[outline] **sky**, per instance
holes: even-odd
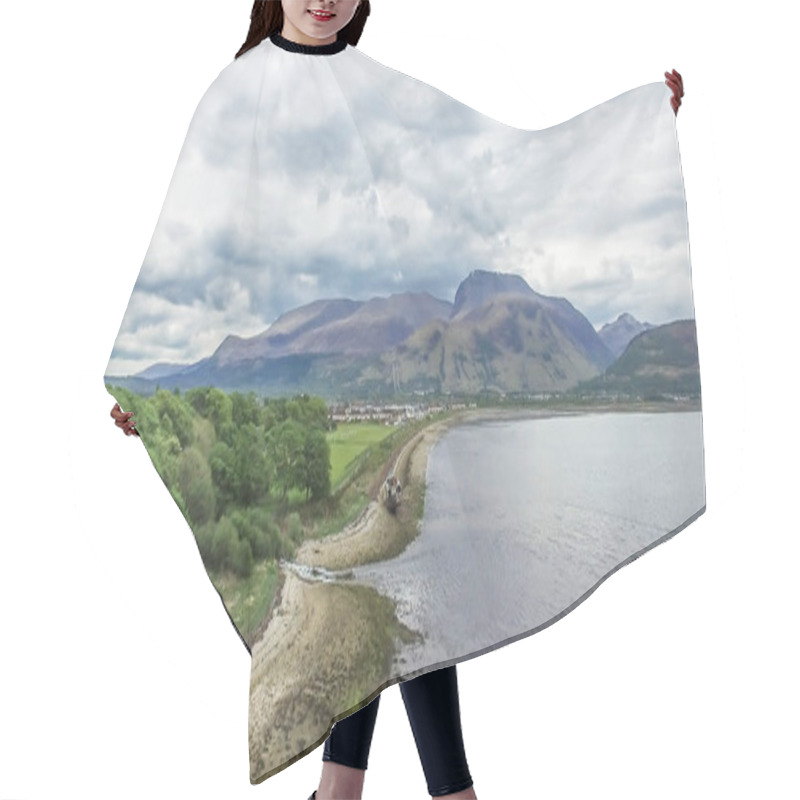
[[[262,332],[283,313],[318,299],[340,297],[362,300],[394,293],[426,291],[451,303],[460,282],[475,268],[521,275],[537,293],[568,298],[598,329],[625,311],[653,325],[694,317],[685,200],[669,89],[661,81],[631,89],[564,122],[536,131],[502,123],[422,81],[386,66],[354,48],[328,57],[287,52],[267,41],[223,68],[202,97],[193,116],[107,368],[107,375],[133,374],[157,362],[191,363],[210,355],[228,334],[248,337]]]

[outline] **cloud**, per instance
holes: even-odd
[[[347,297],[358,300],[401,291],[425,291],[451,301],[460,282],[474,268],[520,273],[538,292],[566,297],[597,326],[625,311],[655,323],[692,315],[685,201],[671,126],[656,123],[664,86],[641,87],[544,131],[525,131],[494,121],[427,85],[350,50],[330,60],[272,58],[268,46],[232,63],[206,93],[194,116],[108,368],[137,370],[160,360],[187,362],[209,355],[228,333],[247,337],[266,329],[281,313],[321,298]]]

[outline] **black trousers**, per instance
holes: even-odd
[[[473,785],[466,759],[461,728],[456,669],[453,665],[446,668],[435,670],[399,684],[426,779],[429,794],[434,797],[461,791]],[[355,713],[335,723],[324,746],[323,761],[330,761],[359,769],[366,770],[381,694]]]

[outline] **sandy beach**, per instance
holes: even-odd
[[[354,581],[329,582],[305,580],[290,569],[283,568],[279,592],[252,649],[250,696],[250,748],[251,782],[259,783],[324,743],[336,718],[352,713],[397,679],[389,675],[393,658],[400,645],[419,636],[398,622],[393,601]],[[423,511],[428,457],[433,446],[451,426],[468,422],[561,416],[620,411],[618,405],[605,408],[537,409],[468,409],[426,426],[403,446],[396,458],[395,473],[403,483],[403,499],[393,514],[375,497],[357,520],[345,529],[322,540],[305,542],[298,550],[295,561],[300,564],[342,570],[360,564],[391,558],[399,554],[418,534]],[[651,407],[643,411],[670,410]]]
[[[351,713],[367,703],[391,682],[388,678],[395,649],[400,643],[415,639],[415,634],[397,622],[393,602],[370,587],[306,581],[286,570],[279,602],[263,634],[252,648],[249,717],[251,783],[258,783],[297,760],[323,743],[336,719]]]
[[[307,581],[284,567],[279,591],[264,627],[252,647],[249,718],[251,782],[259,783],[325,742],[336,715],[357,710],[388,685],[393,656],[399,644],[417,636],[397,621],[393,602],[370,588],[356,584]],[[337,570],[397,555],[418,533],[423,505],[428,456],[433,445],[451,425],[477,417],[474,409],[434,423],[419,431],[399,452],[394,469],[404,486],[403,499],[395,515],[374,498],[357,520],[340,532],[320,541],[307,542],[297,550],[296,562]]]

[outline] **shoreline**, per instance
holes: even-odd
[[[647,413],[699,411],[699,403],[682,404],[654,403],[619,403],[586,406],[576,405],[560,408],[502,407],[470,408],[458,411],[443,419],[430,423],[401,448],[396,461],[396,472],[403,486],[403,498],[395,514],[388,511],[379,499],[372,499],[357,518],[341,530],[322,539],[304,541],[297,549],[294,562],[305,566],[341,570],[389,559],[400,554],[419,533],[424,507],[428,459],[432,448],[450,428],[461,424],[522,419],[541,419],[562,416],[580,416],[595,413]]]
[[[258,781],[283,768],[320,745],[328,735],[335,720],[354,712],[371,700],[388,675],[398,645],[418,639],[418,635],[397,620],[395,602],[379,594],[374,588],[355,584],[344,585],[307,581],[286,569],[278,603],[265,628],[252,646],[249,700],[249,740],[251,781]]]
[[[398,648],[422,636],[397,620],[395,603],[371,587],[352,581],[329,582],[305,579],[290,569],[280,568],[278,588],[268,614],[252,638],[249,711],[250,782],[259,782],[290,765],[324,742],[335,720],[362,707],[377,695],[377,688],[385,684]],[[394,464],[404,487],[401,514],[393,515],[377,500],[372,500],[356,521],[329,537],[305,542],[298,548],[295,563],[337,570],[396,556],[420,533],[428,459],[434,445],[453,426],[470,422],[535,419],[621,411],[618,406],[562,409],[497,408],[467,409],[435,421],[416,433],[401,449]],[[656,410],[699,410],[695,408],[674,409],[663,407]],[[646,411],[640,405],[624,411]],[[349,656],[342,658],[343,646]]]
[[[475,409],[468,409],[431,423],[414,435],[401,449],[394,462],[395,472],[403,487],[403,498],[395,513],[390,512],[378,498],[371,499],[358,518],[338,532],[319,540],[309,540],[299,545],[293,562],[310,567],[321,567],[332,570],[343,570],[391,558],[399,554],[419,533],[424,506],[428,458],[433,447],[446,432],[455,425],[484,415]]]

